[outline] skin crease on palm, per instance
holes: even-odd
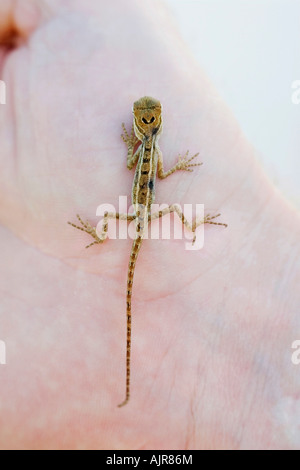
[[[253,147],[247,142],[235,120],[181,40],[164,5],[156,1],[18,1],[0,0],[0,78],[7,83],[7,105],[0,105],[0,173],[1,268],[0,339],[6,341],[7,365],[0,365],[0,448],[66,449],[244,449],[292,449],[300,447],[300,367],[291,363],[292,342],[300,337],[299,254],[300,223],[298,214],[273,187],[258,165]],[[206,213],[222,212],[221,221],[229,223],[227,228],[206,225],[204,249],[186,252],[183,240],[145,240],[137,264],[133,289],[132,387],[130,404],[121,409],[117,408],[125,393],[125,358],[126,336],[125,295],[127,266],[132,240],[110,240],[87,250],[83,247],[92,241],[87,235],[71,228],[66,221],[76,221],[76,213],[97,224],[96,207],[105,202],[117,207],[119,195],[130,195],[133,173],[126,170],[126,148],[120,137],[122,121],[130,129],[132,102],[147,94],[163,102],[164,131],[160,141],[167,170],[175,163],[178,154],[199,152],[204,164],[192,173],[180,172],[157,184],[156,203],[204,203]]]

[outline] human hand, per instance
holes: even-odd
[[[79,0],[72,2],[0,2],[0,36],[5,43],[0,54],[0,70],[7,87],[7,104],[0,106],[1,175],[0,180],[3,259],[0,272],[3,292],[0,313],[0,339],[6,340],[8,364],[0,367],[2,415],[1,448],[101,448],[105,449],[299,448],[297,421],[299,374],[290,360],[290,347],[299,329],[299,265],[299,217],[268,182],[255,160],[254,150],[245,140],[236,122],[185,48],[160,2],[100,2]],[[185,251],[183,240],[145,240],[137,263],[133,294],[132,395],[130,403],[120,410],[117,405],[125,396],[125,297],[127,265],[131,241],[111,240],[85,251],[89,238],[67,225],[67,220],[74,220],[77,212],[94,223],[97,205],[107,202],[117,206],[119,195],[130,195],[133,174],[126,169],[126,149],[120,137],[123,120],[130,129],[132,101],[147,94],[163,101],[164,133],[160,141],[167,169],[172,167],[179,153],[199,151],[204,166],[190,174],[176,174],[157,184],[156,200],[160,203],[204,203],[208,212],[220,211],[229,228],[205,227],[205,245],[201,251]],[[17,46],[8,52],[7,43]]]

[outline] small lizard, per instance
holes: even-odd
[[[176,212],[184,225],[195,234],[196,229],[201,224],[211,224],[227,226],[227,224],[211,221],[221,214],[213,216],[207,215],[200,221],[194,220],[191,225],[187,220],[178,205],[174,204],[151,215],[151,207],[155,198],[155,185],[156,173],[161,180],[178,170],[193,171],[192,167],[202,165],[192,161],[200,154],[188,158],[188,150],[183,157],[179,156],[178,161],[169,171],[164,171],[162,154],[158,144],[158,140],[162,131],[162,108],[159,100],[146,96],[141,98],[133,104],[133,126],[130,136],[127,131],[123,122],[122,126],[124,132],[121,136],[128,148],[127,161],[127,168],[131,170],[137,162],[132,189],[132,202],[134,209],[134,215],[105,212],[103,217],[102,232],[98,235],[96,229],[88,222],[84,223],[79,214],[77,217],[81,225],[80,226],[67,222],[72,226],[87,233],[93,237],[94,241],[85,247],[88,248],[95,244],[103,243],[107,237],[108,220],[112,218],[131,221],[135,219],[136,233],[133,243],[129,261],[127,281],[126,311],[127,315],[127,341],[126,364],[126,393],[125,400],[117,406],[121,407],[128,403],[130,396],[130,373],[131,345],[131,304],[133,280],[136,261],[142,242],[144,234],[150,221],[172,212]],[[194,234],[193,243],[196,241]]]

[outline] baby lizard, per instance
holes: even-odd
[[[135,221],[136,232],[131,251],[128,268],[126,306],[127,320],[126,382],[126,393],[125,400],[117,406],[123,406],[128,403],[130,396],[130,373],[131,345],[131,304],[133,280],[136,261],[146,229],[151,220],[172,212],[176,212],[184,225],[194,233],[199,225],[204,223],[227,226],[226,224],[212,221],[221,214],[213,216],[207,215],[201,221],[194,220],[191,225],[184,216],[179,206],[174,204],[156,213],[151,214],[151,207],[155,198],[155,187],[156,173],[161,180],[178,170],[193,171],[192,167],[200,165],[202,163],[191,163],[198,155],[198,153],[188,159],[188,150],[183,157],[179,156],[178,162],[168,171],[164,171],[162,155],[158,142],[162,129],[161,103],[153,98],[146,96],[141,98],[133,104],[133,128],[129,136],[123,123],[122,125],[124,133],[121,137],[128,147],[127,162],[127,168],[131,170],[137,162],[132,189],[132,202],[134,209],[134,215],[105,212],[103,220],[102,231],[100,235],[96,233],[96,228],[91,226],[89,222],[84,223],[78,214],[77,217],[81,226],[68,222],[72,226],[89,234],[93,237],[94,241],[85,247],[87,248],[95,244],[103,243],[107,237],[108,220],[112,218]]]

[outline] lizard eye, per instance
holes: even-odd
[[[147,124],[152,123],[155,121],[155,117],[153,115],[150,120],[151,121],[148,121],[144,118],[142,118],[143,123]]]

